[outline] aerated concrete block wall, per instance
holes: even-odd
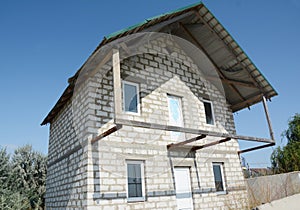
[[[188,150],[168,151],[166,146],[173,142],[170,131],[129,126],[124,126],[116,132],[100,140],[93,144],[87,143],[89,139],[102,133],[113,125],[114,113],[112,68],[104,65],[101,70],[86,82],[81,91],[77,91],[71,102],[64,109],[51,125],[49,151],[49,162],[54,161],[58,158],[57,154],[70,150],[70,145],[82,144],[82,148],[65,159],[51,166],[47,178],[47,196],[46,200],[48,209],[62,208],[79,209],[177,209],[173,167],[182,166],[190,168],[191,183],[194,209],[227,209],[231,208],[240,209],[247,205],[247,195],[243,176],[237,152],[239,148],[236,139],[221,144],[192,152]],[[145,53],[134,55],[121,61],[121,78],[126,81],[138,83],[140,91],[140,114],[132,114],[122,113],[118,118],[165,125],[169,125],[169,115],[167,98],[168,94],[181,97],[184,127],[226,133],[235,134],[235,129],[232,112],[224,96],[218,89],[205,79],[191,58],[178,46],[174,46],[175,52],[170,55],[166,55],[163,50],[165,40],[156,40],[144,46]],[[127,202],[127,189],[126,160],[144,160],[145,180],[145,190],[146,200],[142,202]],[[215,192],[214,178],[212,168],[212,162],[223,162],[227,194],[219,194]],[[206,125],[203,98],[209,98],[213,104],[215,120],[215,125]],[[208,137],[193,144],[200,145],[220,139]],[[71,112],[76,112],[75,119],[67,119]],[[197,136],[193,134],[185,134],[184,138],[188,139]]]
[[[62,209],[66,208],[71,209],[83,209],[87,208],[87,202],[88,190],[87,186],[88,168],[88,141],[91,134],[88,129],[89,115],[89,105],[92,99],[89,93],[89,81],[86,81],[81,87],[75,87],[76,92],[74,94],[72,100],[67,103],[53,121],[50,126],[50,132],[48,152],[48,163],[45,200],[47,209]]]

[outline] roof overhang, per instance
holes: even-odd
[[[140,23],[107,36],[103,40],[93,53],[76,73],[73,77],[70,78],[68,86],[56,104],[43,121],[41,126],[51,122],[66,103],[71,98],[77,78],[80,72],[100,50],[104,46],[113,41],[129,35],[141,32],[156,32],[172,34],[182,38],[192,43],[205,53],[217,70],[218,78],[206,71],[206,79],[218,87],[220,79],[221,80],[227,101],[231,106],[232,111],[235,112],[262,101],[263,95],[267,100],[278,94],[245,53],[232,37],[207,8],[201,2],[193,5],[148,19]]]

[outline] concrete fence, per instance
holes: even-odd
[[[246,181],[248,189],[249,200],[250,206],[256,206],[286,197],[300,192],[300,171],[296,172],[291,172],[289,173],[258,177],[254,178],[247,179]]]

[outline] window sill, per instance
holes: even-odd
[[[216,126],[215,122],[214,124],[211,124],[205,123],[206,126],[212,127],[216,127]]]
[[[225,195],[229,193],[226,191],[217,191],[216,194],[219,195]]]
[[[133,112],[127,111],[123,111],[123,114],[135,116],[141,116],[141,113],[139,112]]]
[[[145,197],[138,197],[134,198],[127,198],[127,202],[129,203],[140,202],[144,202],[145,201]]]

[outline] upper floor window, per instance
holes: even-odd
[[[184,125],[183,119],[182,104],[181,97],[174,96],[172,95],[168,95],[168,99],[169,117],[169,121],[170,125],[174,126],[183,127]],[[176,140],[177,141],[185,139],[185,136],[183,132],[170,132],[171,138],[172,140]]]
[[[213,107],[212,102],[207,100],[203,100],[204,107],[206,119],[206,123],[212,125],[214,125],[214,118]]]
[[[223,163],[213,163],[213,170],[215,183],[215,187],[217,192],[224,192],[225,190],[224,176],[223,169]]]
[[[123,82],[123,110],[126,112],[139,113],[139,88],[138,84],[130,82],[124,81]]]
[[[144,161],[134,161],[128,160],[127,162],[126,160],[127,166],[127,193],[128,201],[141,201],[145,200],[145,192],[144,173]]]
[[[181,98],[176,96],[170,95],[168,95],[168,99],[169,115],[169,121],[171,125],[176,126],[182,127],[183,125],[183,116],[182,111]]]

